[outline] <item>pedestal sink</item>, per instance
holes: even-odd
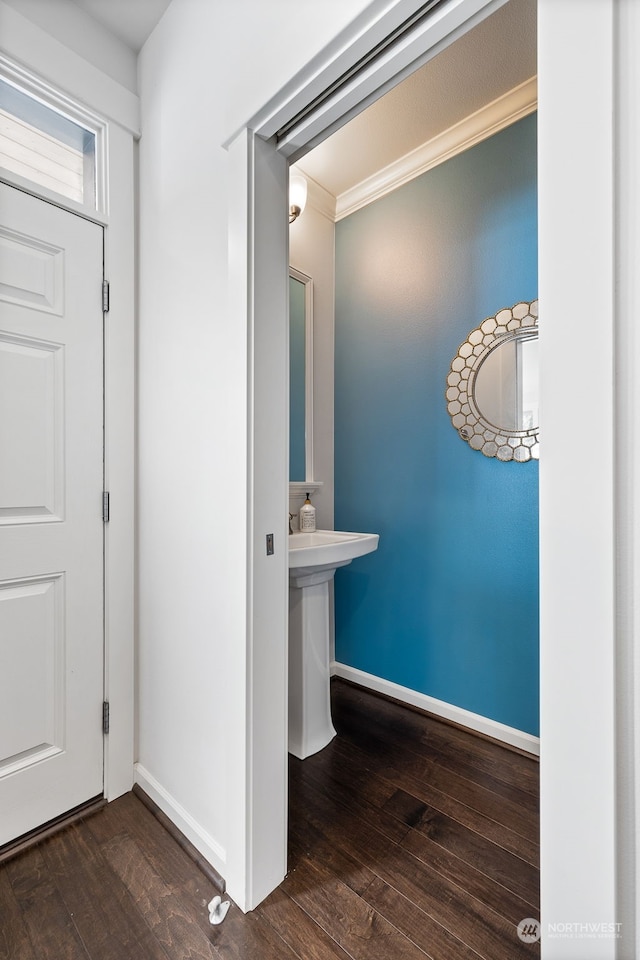
[[[338,567],[351,563],[353,559],[377,550],[379,535],[373,534],[320,530],[311,533],[303,532],[289,534],[289,751],[301,760],[323,749],[336,734],[331,720],[329,674],[329,583]]]

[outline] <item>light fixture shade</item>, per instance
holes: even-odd
[[[293,222],[303,211],[306,203],[307,195],[307,181],[300,173],[291,173],[289,181],[289,223]]]

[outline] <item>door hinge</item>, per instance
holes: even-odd
[[[110,518],[110,495],[108,491],[103,491],[102,498],[102,518],[104,523],[109,522]]]
[[[110,714],[110,707],[108,701],[104,701],[102,707],[102,724],[103,734],[109,734]]]
[[[109,281],[103,279],[102,286],[102,308],[103,312],[109,312],[110,288]]]

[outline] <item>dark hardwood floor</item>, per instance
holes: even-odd
[[[535,761],[436,720],[413,712],[340,681],[333,681],[333,708],[338,737],[324,751],[304,761],[290,760],[290,869],[284,883],[253,912],[245,916],[233,905],[221,926],[210,926],[206,906],[216,889],[133,793],[119,799],[100,812],[62,831],[0,867],[0,959],[5,960],[169,960],[348,960],[514,960],[539,956],[539,944],[521,943],[515,928],[524,917],[538,918],[538,769]]]

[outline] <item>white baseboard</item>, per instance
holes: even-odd
[[[226,852],[223,847],[200,826],[193,818],[161,785],[140,763],[135,763],[134,768],[134,781],[157,805],[162,811],[222,877],[226,877]]]
[[[352,682],[423,710],[495,739],[516,747],[535,756],[539,756],[540,750],[539,738],[485,717],[473,713],[464,709],[367,673],[336,661],[331,662],[331,675],[343,678]]]

